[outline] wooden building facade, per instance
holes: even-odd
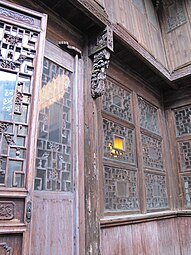
[[[37,0],[0,0],[0,255],[185,255],[191,254],[191,74],[191,0],[65,0],[43,1]]]

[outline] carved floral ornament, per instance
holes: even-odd
[[[93,67],[91,81],[91,92],[92,98],[96,99],[97,98],[103,95],[105,89],[106,71],[109,65],[110,56],[110,52],[113,51],[113,33],[112,29],[107,26],[104,30],[91,40],[89,48],[89,56],[93,56]]]

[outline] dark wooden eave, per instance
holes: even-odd
[[[191,71],[190,66],[184,67],[171,73],[151,54],[143,47],[141,46],[133,36],[129,34],[125,28],[119,24],[111,24],[104,8],[95,1],[91,0],[48,0],[45,2],[38,0],[33,0],[33,3],[43,7],[46,13],[46,8],[47,8],[60,19],[71,25],[83,34],[89,37],[101,30],[108,24],[114,30],[114,52],[112,55],[112,60],[119,63],[122,67],[141,79],[144,82],[155,89],[162,90],[176,89],[190,83]],[[153,1],[153,4],[162,3],[162,1]],[[30,3],[30,0],[25,1]]]

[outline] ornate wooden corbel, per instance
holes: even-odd
[[[105,29],[90,41],[89,50],[89,56],[93,56],[93,67],[91,79],[91,94],[94,99],[95,99],[103,95],[105,89],[106,69],[108,68],[109,64],[110,56],[110,52],[113,51],[113,32],[111,28],[107,26]]]

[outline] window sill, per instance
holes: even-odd
[[[147,222],[164,219],[180,217],[186,217],[191,216],[191,210],[172,211],[168,210],[168,211],[159,212],[155,212],[144,214],[139,214],[120,216],[122,215],[110,216],[106,216],[103,218],[101,218],[100,222],[101,228],[105,228],[118,226],[134,224],[139,223]]]

